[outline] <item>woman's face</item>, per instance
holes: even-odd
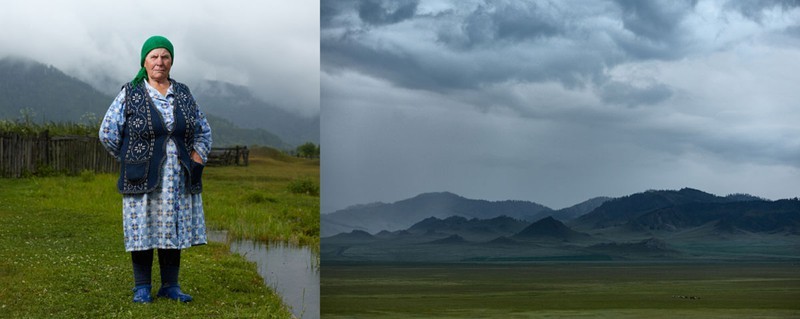
[[[151,51],[146,55],[144,65],[149,79],[157,81],[167,80],[169,78],[169,74],[172,62],[171,55],[167,49],[162,48],[158,48]]]

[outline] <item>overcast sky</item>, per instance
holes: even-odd
[[[125,1],[56,1],[27,0],[4,2],[0,14],[0,58],[8,55],[21,56],[52,65],[78,78],[103,89],[118,88],[138,72],[141,46],[150,35],[162,35],[170,39],[175,48],[175,60],[171,75],[176,80],[190,83],[200,79],[224,81],[247,86],[258,96],[271,104],[308,116],[319,114],[319,0],[219,1],[151,1],[147,0]]]
[[[800,11],[797,1],[422,1],[325,0],[321,2],[321,73],[322,145],[326,145],[322,163],[322,211],[326,213],[355,204],[396,201],[429,191],[449,191],[471,198],[494,200],[512,199],[533,201],[558,209],[597,196],[621,196],[652,189],[696,188],[719,195],[747,193],[771,199],[794,197],[800,193]]]

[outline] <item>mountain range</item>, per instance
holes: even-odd
[[[201,106],[206,113],[213,114],[228,120],[245,129],[263,129],[272,132],[291,145],[298,145],[308,142],[319,144],[320,138],[320,116],[308,117],[299,116],[256,98],[248,88],[220,81],[203,81],[192,85],[192,91],[198,101],[203,101]]]
[[[516,200],[492,201],[468,199],[449,192],[421,194],[412,198],[392,203],[376,203],[352,206],[332,213],[321,215],[321,236],[328,236],[356,229],[372,233],[384,230],[392,231],[406,228],[423,219],[429,217],[446,218],[452,216],[459,216],[483,219],[505,216],[526,221],[533,221],[550,216],[560,220],[568,220],[588,212],[600,205],[610,198],[602,197],[594,198],[565,209],[555,210],[534,202]]]
[[[682,259],[695,260],[796,260],[800,259],[800,202],[797,198],[772,201],[748,195],[718,196],[694,189],[686,188],[679,190],[654,190],[606,200],[583,213],[560,219],[566,210],[552,210],[540,205],[517,203],[520,208],[538,207],[538,211],[528,214],[517,212],[517,216],[538,216],[533,221],[506,215],[509,210],[504,202],[487,202],[466,199],[450,193],[428,193],[393,204],[377,204],[353,208],[360,214],[365,214],[365,207],[374,212],[386,207],[382,216],[391,216],[394,221],[404,220],[396,215],[409,216],[413,208],[441,207],[452,215],[441,217],[432,216],[420,219],[407,227],[371,232],[355,228],[322,238],[322,259],[326,262],[496,262]],[[345,225],[339,215],[351,209],[323,216],[322,228],[326,230],[326,220],[339,221],[339,226]],[[479,217],[459,215],[453,207],[457,207]],[[478,214],[475,209],[467,209],[468,204],[474,204],[486,210]],[[342,214],[350,219],[355,215]]]
[[[626,223],[632,219],[653,211],[659,209],[697,203],[715,204],[748,201],[761,200],[754,196],[740,194],[721,197],[694,189],[686,188],[676,191],[658,191],[652,190],[607,201],[586,215],[580,216],[576,224],[589,224],[594,228],[601,228],[620,225]]]
[[[14,120],[26,117],[35,122],[74,122],[83,123],[99,121],[105,113],[112,100],[115,93],[104,93],[54,67],[23,58],[5,57],[0,60],[0,119]],[[256,144],[285,149],[307,142],[319,143],[319,116],[308,118],[294,114],[257,99],[247,88],[223,82],[203,81],[198,83],[187,83],[208,119],[214,131],[214,145],[219,146]]]
[[[34,61],[14,58],[2,58],[0,62],[0,104],[0,118],[7,119],[18,119],[21,115],[21,109],[33,114],[26,114],[34,117],[30,120],[42,122],[59,122],[68,121],[85,123],[83,116],[89,113],[94,114],[96,118],[102,117],[105,113],[113,98],[96,90],[95,88],[64,73],[52,66],[45,65]]]

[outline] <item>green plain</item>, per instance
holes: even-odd
[[[183,289],[194,297],[195,301],[185,304],[156,298],[154,304],[140,305],[131,303],[133,281],[129,253],[124,252],[121,218],[121,197],[115,189],[117,174],[94,174],[86,172],[79,176],[36,177],[20,179],[0,179],[0,318],[192,318],[196,317],[233,318],[292,318],[290,313],[277,295],[264,284],[254,265],[240,256],[231,254],[226,244],[215,243],[191,248],[183,252],[180,279]],[[298,178],[311,179],[318,183],[319,162],[289,158],[268,150],[257,150],[252,153],[249,167],[208,167],[204,176],[204,202],[208,228],[227,229],[235,236],[264,240],[286,241],[318,247],[319,197],[289,192],[288,185]],[[154,292],[160,286],[157,261],[153,270]]]
[[[800,265],[793,263],[610,263],[545,263],[501,265],[493,264],[435,264],[429,265],[323,264],[321,280],[321,312],[324,318],[796,318],[800,317]]]

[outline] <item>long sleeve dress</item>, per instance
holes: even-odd
[[[160,183],[152,192],[143,194],[123,195],[123,220],[125,251],[136,251],[152,249],[182,249],[207,243],[206,232],[201,194],[190,194],[186,184],[187,175],[178,160],[178,150],[172,139],[168,139],[166,150],[166,159],[163,164]],[[124,108],[125,92],[124,87],[110,106],[101,124],[99,135],[101,143],[115,158],[120,159],[121,135],[125,124]],[[174,126],[174,99],[173,86],[170,86],[165,97],[148,83],[143,81],[149,95],[161,116],[152,120],[163,120],[168,130],[172,130]],[[194,149],[205,163],[212,144],[211,130],[204,115],[198,108],[194,136]]]

